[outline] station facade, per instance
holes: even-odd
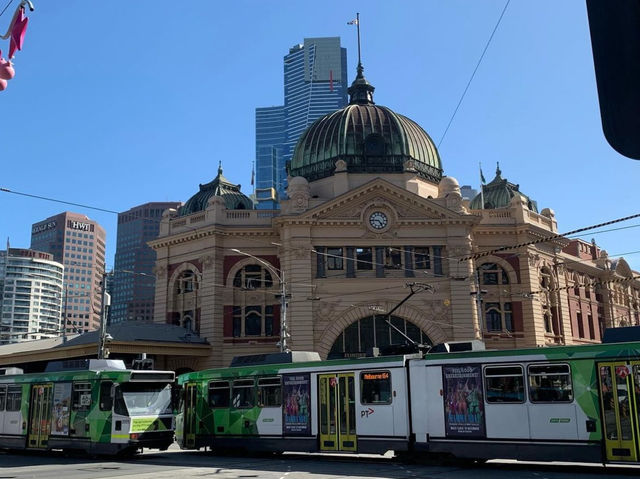
[[[370,348],[410,342],[425,344],[480,339],[491,349],[600,342],[605,327],[639,325],[640,282],[624,259],[611,259],[597,244],[560,237],[534,243],[558,234],[558,226],[553,209],[541,209],[497,168],[495,176],[471,202],[463,199],[457,179],[442,174],[441,158],[430,136],[414,121],[372,101],[374,88],[364,77],[362,65],[349,91],[350,104],[316,121],[302,134],[290,163],[287,194],[279,210],[254,209],[248,197],[222,174],[222,169],[184,205],[164,212],[158,238],[149,243],[157,254],[154,322],[180,325],[211,344],[209,357],[175,359],[172,369],[199,369],[229,365],[232,356],[279,351],[283,343],[292,350],[316,351],[324,358],[364,356]]]

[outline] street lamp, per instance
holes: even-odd
[[[250,257],[262,264],[274,274],[279,279],[281,290],[279,295],[281,300],[280,321],[280,339],[279,344],[281,352],[289,352],[288,341],[290,337],[288,330],[287,319],[287,297],[285,277],[284,271],[276,269],[275,267],[266,261],[253,255],[232,247],[230,250],[239,254]]]

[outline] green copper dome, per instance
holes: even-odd
[[[225,203],[226,209],[253,209],[253,204],[251,200],[240,191],[240,185],[235,185],[229,182],[222,174],[221,164],[218,169],[218,174],[216,178],[209,183],[199,185],[199,191],[186,202],[179,210],[178,216],[189,215],[196,212],[205,210],[210,199],[215,196],[222,197]]]
[[[315,121],[302,135],[298,142],[289,166],[289,175],[300,176],[312,181],[333,175],[336,161],[345,160],[349,173],[400,173],[405,171],[405,162],[410,161],[410,166],[420,177],[438,184],[442,177],[442,167],[439,155],[431,138],[419,125],[410,119],[394,112],[387,107],[375,105],[372,98],[374,87],[364,78],[362,65],[358,64],[358,76],[348,90],[351,97],[350,104]]]
[[[498,164],[495,177],[491,182],[486,185],[482,185],[482,194],[478,194],[471,200],[470,205],[471,209],[489,209],[504,208],[508,207],[512,199],[517,196],[525,200],[530,211],[537,212],[537,203],[519,191],[519,185],[512,183],[501,177],[501,171]],[[481,201],[484,197],[484,208]]]

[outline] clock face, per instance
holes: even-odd
[[[378,211],[372,213],[369,217],[369,222],[371,226],[375,229],[380,230],[385,228],[388,224],[388,219],[385,213]]]

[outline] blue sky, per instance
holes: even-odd
[[[339,35],[348,51],[349,81],[354,78],[357,59],[356,30],[345,23],[360,12],[365,76],[377,88],[373,100],[417,121],[438,144],[506,0],[333,1],[314,2],[237,0],[233,2],[148,0],[99,2],[34,0],[23,48],[15,57],[16,76],[0,96],[0,186],[11,190],[119,211],[150,201],[186,201],[202,184],[214,178],[221,160],[225,176],[251,194],[251,167],[255,154],[255,107],[283,104],[283,56],[306,37]],[[446,174],[477,188],[479,161],[487,179],[493,178],[497,161],[504,175],[538,203],[538,209],[553,208],[562,232],[638,213],[639,162],[620,156],[606,143],[601,128],[585,0],[512,0],[459,110],[439,149]],[[107,229],[107,265],[112,268],[117,228],[116,215],[0,192],[0,238],[10,237],[12,247],[29,247],[31,224],[66,210],[84,213]],[[640,270],[638,228],[584,234],[585,241],[593,238],[613,256],[623,254],[635,270]],[[3,34],[16,1],[0,19]],[[7,55],[8,41],[1,41],[0,47]],[[637,220],[616,226],[639,226]],[[1,10],[9,0],[0,0]]]

